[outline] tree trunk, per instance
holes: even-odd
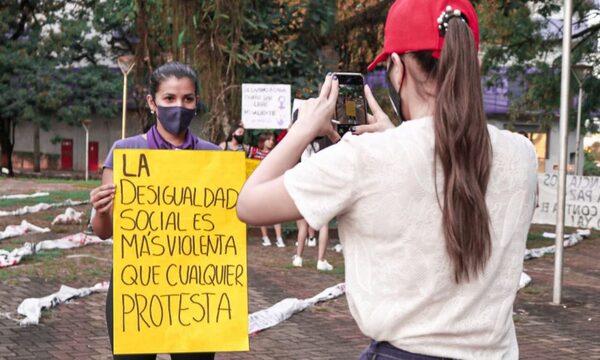
[[[151,125],[153,125],[154,117],[149,115],[149,110],[145,96],[149,93],[148,80],[154,69],[154,61],[158,51],[158,43],[148,39],[152,30],[148,28],[149,24],[148,19],[148,11],[152,12],[152,8],[148,9],[149,5],[144,1],[138,0],[136,4],[137,13],[136,18],[136,30],[140,37],[140,41],[135,46],[136,65],[133,69],[134,97],[137,104],[137,118],[140,131],[144,132],[148,131]]]
[[[34,141],[33,160],[34,172],[38,173],[41,172],[40,161],[40,127],[39,123],[35,123],[34,128]]]
[[[13,127],[12,121],[8,119],[0,119],[0,150],[1,154],[0,159],[0,166],[2,173],[12,177],[14,175],[12,163],[13,142],[11,140],[11,131]],[[8,170],[8,174],[4,173]]]
[[[210,23],[205,22],[194,28],[190,21],[191,16],[185,17],[191,28],[195,29],[192,36],[193,51],[187,51],[192,55],[190,61],[199,71],[200,80],[201,84],[211,84],[204,87],[200,95],[208,107],[208,113],[203,115],[204,127],[201,135],[211,141],[217,143],[223,140],[226,134],[225,130],[234,124],[239,122],[241,89],[236,68],[241,64],[238,56],[244,20],[243,13],[244,0],[216,0],[215,5],[215,12],[228,15],[224,17],[213,17]]]

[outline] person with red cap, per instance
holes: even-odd
[[[488,125],[484,112],[478,56],[479,31],[476,13],[469,0],[396,0],[389,10],[384,31],[384,49],[368,68],[385,63],[389,80],[391,101],[398,116],[405,121],[395,128],[365,86],[365,95],[372,113],[367,124],[356,128],[353,134],[347,134],[336,144],[297,165],[295,161],[309,142],[318,135],[335,136],[331,124],[339,88],[336,76],[327,75],[318,98],[308,100],[301,108],[298,121],[279,145],[249,178],[239,196],[237,207],[239,219],[252,224],[267,224],[303,218],[314,228],[319,228],[335,216],[344,253],[347,298],[350,310],[361,331],[373,340],[360,359],[519,359],[512,309],[522,269],[526,239],[534,209],[537,161],[533,145],[522,136]]]

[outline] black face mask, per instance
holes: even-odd
[[[389,98],[393,108],[400,121],[399,120],[399,125],[406,120],[403,115],[401,107],[401,99],[399,93],[403,83],[400,84],[400,90],[396,91],[389,77],[391,66],[387,69],[387,76],[386,76],[388,91]],[[403,72],[402,81],[404,80],[404,74],[405,76],[404,69],[405,69],[403,61],[401,61],[403,65]]]
[[[176,106],[169,107],[157,106],[158,119],[166,131],[174,135],[178,135],[185,131],[189,126],[196,113],[196,109],[188,109],[184,107]]]

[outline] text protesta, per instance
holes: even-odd
[[[138,333],[145,329],[176,325],[185,326],[190,326],[195,323],[216,323],[232,319],[231,303],[227,293],[203,292],[196,293],[176,293],[150,296],[138,293],[121,295],[122,309],[122,331],[126,332],[126,318],[134,317]]]

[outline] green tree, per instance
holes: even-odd
[[[0,121],[0,166],[9,170],[9,176],[13,174],[11,158],[15,140],[14,133],[16,124],[20,122],[32,122],[36,128],[49,129],[54,121],[77,123],[93,114],[113,116],[118,112],[118,104],[115,98],[119,88],[119,74],[99,64],[107,56],[106,49],[101,43],[101,34],[93,29],[94,8],[97,2],[92,0],[64,1],[14,1],[9,1],[0,10],[0,44]],[[39,143],[33,146],[39,153]]]
[[[323,0],[247,0],[227,1],[223,0],[189,1],[184,2],[151,0],[138,1],[136,3],[136,34],[140,40],[136,47],[136,91],[139,99],[147,92],[145,83],[149,73],[159,64],[168,60],[177,60],[191,64],[198,72],[201,79],[201,98],[206,111],[202,116],[204,135],[213,141],[219,141],[239,119],[240,107],[240,84],[244,82],[289,83],[295,96],[308,96],[314,94],[327,71],[362,69],[380,48],[380,43],[372,40],[379,36],[391,0],[345,1]],[[141,126],[145,129],[151,121],[143,101],[139,100]],[[150,16],[159,13],[163,16]]]
[[[491,0],[489,1],[476,1],[480,18],[483,57],[483,72],[489,76],[491,85],[505,71],[511,79],[519,80],[524,93],[512,97],[511,118],[527,118],[547,128],[557,120],[557,113],[560,106],[560,86],[562,55],[563,26],[562,21],[562,0]],[[572,64],[583,60],[593,65],[597,70],[600,66],[600,59],[598,45],[600,26],[597,0],[575,0],[573,18],[574,29],[572,33]],[[584,85],[586,97],[582,107],[582,119],[588,118],[600,108],[600,79],[590,78]],[[573,94],[577,94],[577,81],[571,80]],[[571,125],[573,129],[575,122],[575,111],[571,111]],[[581,128],[583,132],[590,130]]]

